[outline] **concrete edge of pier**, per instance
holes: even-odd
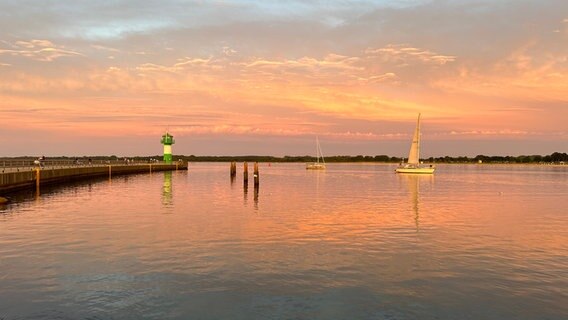
[[[107,177],[111,178],[116,175],[121,175],[145,173],[149,173],[157,171],[165,171],[188,170],[188,163],[180,163],[176,162],[171,164],[163,163],[120,165],[102,165],[62,168],[46,169],[39,169],[39,168],[22,171],[0,173],[0,193],[4,193],[36,188],[46,185],[55,185],[71,181],[84,180],[97,177]]]

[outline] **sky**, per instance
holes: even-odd
[[[0,0],[0,156],[44,155],[49,156],[115,155],[120,156],[153,155],[162,154],[161,135],[168,131],[176,138],[173,154],[194,155],[315,155],[317,136],[324,155],[374,155],[407,156],[418,113],[421,113],[422,156],[529,155],[568,151],[568,0],[377,0],[250,1],[158,0],[41,1]]]

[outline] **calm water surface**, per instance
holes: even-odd
[[[434,319],[568,319],[568,167],[528,166],[440,165],[434,176],[395,175],[391,165],[357,164],[329,164],[326,172],[305,171],[304,164],[260,164],[261,184],[255,192],[251,175],[248,188],[243,187],[241,166],[235,182],[229,180],[229,163],[191,163],[189,172],[154,173],[87,182],[42,191],[41,195],[14,195],[11,205],[0,207],[0,319]]]

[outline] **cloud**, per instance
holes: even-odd
[[[374,83],[372,82],[377,83],[385,81],[389,81],[395,79],[397,79],[397,77],[395,73],[390,72],[385,74],[377,75],[370,76],[366,78],[361,77],[357,79],[360,81],[369,82]]]
[[[226,46],[222,48],[223,52],[226,56],[231,56],[237,53],[237,51],[229,47]]]
[[[504,130],[484,130],[462,131],[452,131],[448,133],[451,135],[472,135],[479,136],[477,135],[488,136],[486,135],[495,136],[525,136],[531,134],[535,134],[534,132],[530,132],[522,130],[521,130],[502,129]]]
[[[384,133],[368,132],[348,131],[343,132],[334,132],[328,133],[321,135],[333,139],[359,140],[375,141],[380,140],[399,140],[408,138],[411,135],[407,133]]]
[[[12,46],[17,47],[31,49],[38,48],[36,47],[45,48],[54,47],[54,45],[51,41],[47,40],[31,40],[29,41],[16,41],[14,45]]]
[[[474,65],[470,62],[459,66],[459,73],[436,80],[434,86],[452,92],[461,92],[483,96],[506,96],[511,99],[531,99],[555,101],[555,100],[566,101],[566,92],[568,92],[568,53],[549,51],[543,54],[541,45],[533,39],[520,45],[505,56],[486,65]]]
[[[121,51],[117,49],[100,45],[92,44],[89,46],[97,50],[99,50],[111,52],[119,52]]]
[[[82,53],[64,49],[64,47],[54,45],[51,41],[45,40],[31,40],[29,41],[17,41],[12,44],[8,43],[12,49],[0,49],[0,55],[6,55],[29,58],[34,60],[41,61],[50,62],[62,57],[84,56]]]
[[[398,45],[391,45],[384,48],[369,48],[357,55],[345,55],[331,52],[319,57],[304,56],[296,59],[281,59],[241,56],[234,50],[228,56],[224,50],[223,54],[206,58],[190,57],[179,58],[175,63],[167,64],[144,63],[134,67],[137,71],[146,73],[151,71],[156,77],[158,72],[181,75],[191,73],[193,79],[202,76],[209,78],[220,77],[219,81],[245,81],[249,83],[261,81],[266,84],[280,81],[310,84],[335,83],[345,85],[361,86],[363,83],[372,84],[388,83],[399,84],[404,81],[414,81],[409,77],[401,78],[395,70],[400,67],[400,61],[404,61],[404,66],[438,66],[455,61],[455,57],[437,54],[431,51]]]
[[[369,48],[365,50],[365,52],[369,58],[377,58],[383,61],[393,61],[405,65],[411,64],[417,61],[429,64],[443,65],[449,62],[452,62],[456,60],[456,56],[440,55],[431,51],[417,48],[402,44],[389,44],[388,46],[376,49],[374,48]]]
[[[206,126],[194,126],[172,127],[173,130],[181,135],[244,135],[267,136],[299,136],[306,135],[307,132],[285,128],[271,127],[263,127],[247,125],[210,125]]]

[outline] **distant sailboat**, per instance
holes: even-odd
[[[434,174],[435,168],[432,164],[427,167],[422,167],[420,163],[420,114],[419,114],[416,128],[414,134],[410,149],[408,158],[407,163],[403,163],[396,169],[396,173],[401,173],[424,174]]]
[[[316,162],[308,163],[306,165],[306,169],[313,170],[322,170],[326,169],[325,161],[321,149],[318,138],[316,136]],[[320,163],[320,159],[321,157],[321,161]]]

